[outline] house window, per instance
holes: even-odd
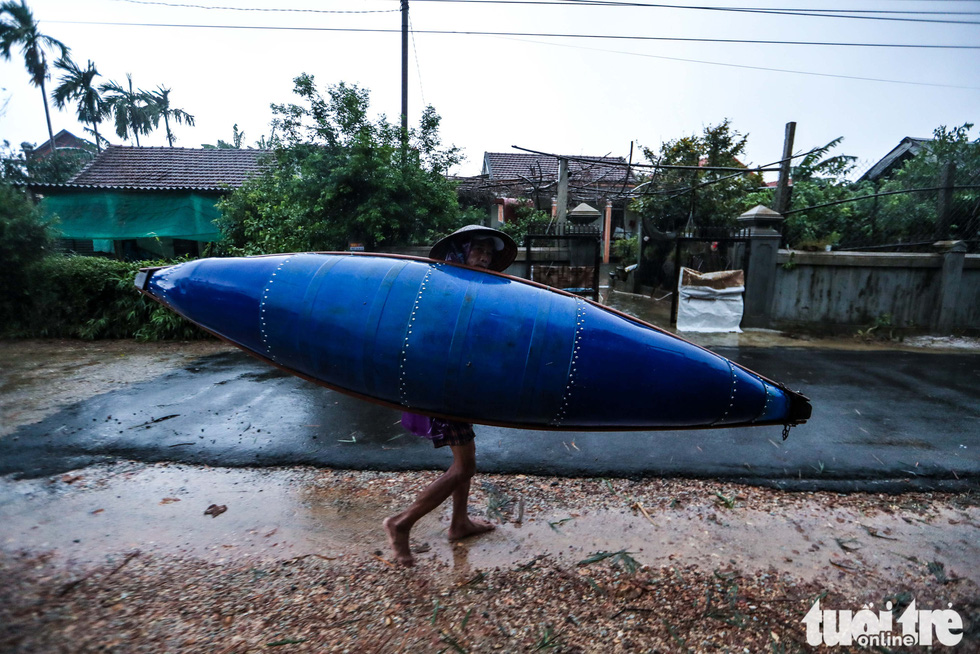
[[[197,241],[184,239],[173,239],[174,257],[181,257],[185,256],[196,257],[200,254],[199,248],[199,244]]]
[[[78,239],[56,239],[54,245],[54,250],[59,253],[85,255],[90,256],[96,254],[94,249],[92,240]]]

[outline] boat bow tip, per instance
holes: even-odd
[[[789,407],[786,419],[786,424],[793,426],[805,423],[811,417],[812,411],[812,407],[809,398],[797,392],[791,391],[787,393],[789,400]]]

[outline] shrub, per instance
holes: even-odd
[[[14,188],[7,184],[0,184],[0,317],[4,317],[25,300],[27,291],[26,269],[34,262],[48,254],[51,241],[51,233],[49,225],[43,220],[40,212],[23,191]]]
[[[69,337],[90,340],[106,338],[135,338],[142,341],[205,338],[205,332],[138,292],[134,285],[135,275],[141,267],[164,265],[168,262],[128,262],[94,257],[53,255],[36,262],[26,269],[26,295],[3,322],[2,335],[9,337]]]
[[[624,266],[636,263],[638,251],[638,236],[617,240],[613,242],[612,247],[614,258],[621,262]]]
[[[550,216],[547,212],[535,209],[533,205],[528,204],[522,204],[515,208],[513,220],[503,224],[500,229],[512,237],[519,245],[523,244],[525,238],[532,224],[549,221]]]

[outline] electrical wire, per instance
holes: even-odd
[[[258,8],[223,6],[211,6],[191,4],[183,4],[162,2],[147,0],[112,0],[118,2],[125,2],[133,4],[161,6],[180,8],[188,8],[214,10],[245,11],[270,12],[303,13],[344,14],[394,13],[400,11],[400,9],[371,10],[328,10],[306,9],[276,8]]]
[[[486,4],[577,6],[583,7],[658,8],[731,12],[764,13],[782,15],[888,20],[912,22],[926,22],[954,24],[980,24],[980,21],[942,20],[906,18],[885,15],[901,14],[906,15],[979,16],[980,12],[952,11],[890,10],[807,8],[718,7],[627,2],[620,0],[411,0],[415,2],[432,2]],[[173,3],[145,0],[113,0],[119,2],[127,2],[135,4],[188,8],[245,11],[259,11],[313,13],[380,13],[397,12],[401,9],[381,10],[325,10],[215,6]]]
[[[560,43],[530,39],[507,37],[499,37],[513,41],[558,47],[569,48],[666,60],[752,70],[833,78],[920,86],[974,90],[980,90],[980,86],[971,86],[947,84],[935,82],[919,82],[882,78],[877,78],[799,70],[711,61],[634,52]]]
[[[620,40],[738,44],[882,48],[897,49],[901,48],[922,49],[979,50],[980,45],[938,44],[908,44],[851,42],[801,41],[783,41],[771,39],[733,39],[628,35],[577,34],[559,33],[511,32],[493,32],[473,30],[416,30],[415,34],[461,35],[562,38]],[[45,22],[55,24],[88,25],[134,27],[150,27],[204,29],[230,29],[253,30],[368,33],[401,33],[401,29],[365,28],[343,28],[275,26],[186,24],[52,20]]]
[[[743,13],[830,18],[928,23],[980,25],[980,21],[974,21],[874,15],[855,15],[853,14],[874,13],[860,10],[803,9],[771,9],[756,7],[721,7],[624,2],[619,1],[585,0],[560,1],[556,0],[412,0],[416,2],[462,3],[479,4],[548,5],[591,7],[650,8]],[[979,15],[975,12],[962,12],[954,15]],[[899,13],[906,14],[910,12],[895,12],[886,10],[879,13]],[[948,12],[934,12],[945,16]]]
[[[815,148],[809,151],[791,156],[771,163],[761,167],[751,168],[744,167],[740,168],[732,167],[702,166],[684,166],[660,164],[642,164],[635,162],[629,164],[625,161],[618,161],[604,158],[600,162],[593,158],[568,155],[562,155],[525,148],[520,146],[512,145],[514,149],[534,154],[560,159],[613,167],[640,167],[644,168],[682,170],[705,172],[719,171],[724,172],[736,171],[736,175],[757,172],[776,172],[780,170],[777,166],[786,161],[790,161],[817,152],[821,148]]]
[[[424,97],[424,91],[422,87],[422,80],[420,63],[417,51],[416,42],[414,35],[414,28],[412,27],[411,16],[408,17],[409,30],[412,35],[412,46],[417,68],[417,72],[420,94],[420,99],[424,108],[426,105]]]
[[[863,200],[893,195],[926,192],[931,192],[942,191],[948,187],[929,187],[927,188],[904,189],[860,196],[846,199],[783,212],[783,215],[789,215],[832,206]],[[960,185],[949,187],[953,190],[963,190],[980,188],[980,185],[975,184],[973,185]]]

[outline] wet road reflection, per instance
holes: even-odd
[[[312,556],[328,559],[372,553],[388,558],[381,520],[406,502],[434,473],[420,473],[407,484],[403,474],[313,470],[309,468],[232,470],[193,466],[123,464],[91,467],[58,476],[25,481],[0,480],[0,515],[5,526],[0,551],[51,552],[56,562],[85,567],[135,550],[165,556],[190,556],[214,562],[291,559]],[[941,552],[947,565],[965,577],[980,583],[980,570],[973,564],[980,559],[980,507],[958,508],[941,507],[928,519],[909,520],[899,511],[869,511],[814,501],[775,512],[745,508],[726,510],[708,497],[704,502],[640,512],[588,502],[577,507],[531,503],[518,525],[512,516],[487,535],[453,544],[447,541],[448,505],[424,518],[414,530],[412,544],[421,563],[433,559],[451,564],[454,576],[464,581],[488,568],[526,565],[545,554],[573,564],[596,552],[626,550],[638,563],[654,566],[695,564],[711,569],[735,566],[745,569],[772,570],[811,580],[828,573],[828,559],[841,556],[840,542],[860,543],[860,550],[846,553],[850,564],[872,566],[883,580],[900,581],[915,558],[925,552]],[[204,513],[212,503],[228,508],[215,518]],[[473,507],[477,511],[487,499],[475,489]],[[521,483],[538,485],[544,481],[527,476]]]

